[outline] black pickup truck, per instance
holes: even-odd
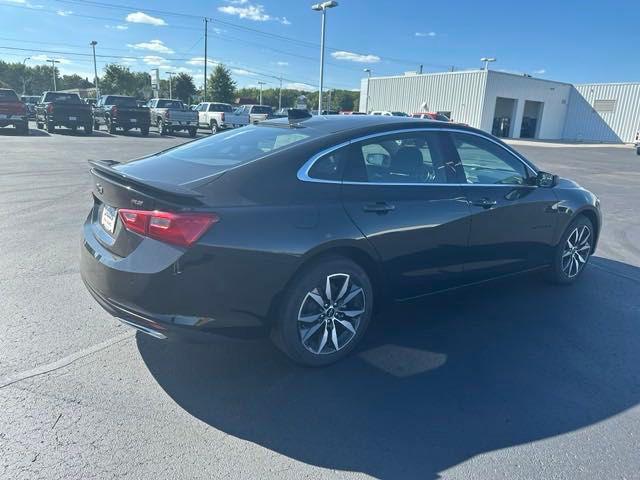
[[[62,125],[75,131],[81,126],[86,134],[91,134],[93,130],[93,124],[91,106],[82,101],[78,94],[73,93],[55,92],[50,92],[44,93],[36,107],[36,122],[37,128],[41,129],[45,127],[49,133],[54,132],[55,128]]]
[[[145,136],[149,135],[150,119],[149,107],[139,107],[137,101],[134,97],[117,95],[102,95],[93,109],[93,121],[94,129],[99,130],[101,125],[105,125],[110,134],[115,134],[118,127],[127,132],[132,129],[140,129],[141,135]]]

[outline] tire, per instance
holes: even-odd
[[[99,131],[100,129],[100,124],[96,121],[95,120],[93,124],[93,128],[95,131]]]
[[[640,146],[637,146],[636,149],[636,154],[640,156]]]
[[[359,265],[344,257],[326,257],[305,267],[293,280],[290,286],[284,294],[272,335],[275,344],[295,362],[305,366],[316,367],[328,365],[341,359],[347,355],[357,346],[369,325],[373,309],[373,290],[367,274]],[[326,284],[330,277],[331,298],[348,299],[346,304],[327,302]],[[319,301],[324,303],[320,307]]]
[[[149,127],[142,127],[140,130],[141,135],[146,137],[147,136],[149,135]]]
[[[93,131],[93,126],[92,124],[88,124],[84,126],[84,131],[85,135],[92,135]]]
[[[218,134],[218,126],[216,121],[212,121],[210,125],[210,130],[212,135],[215,135],[217,132]]]
[[[196,128],[193,127],[188,129],[188,133],[189,137],[193,138],[196,137],[197,133],[197,128]]]
[[[37,129],[44,129],[44,123],[36,121],[36,125]]]
[[[23,123],[25,124],[20,124],[15,126],[16,132],[19,135],[29,135],[29,130],[28,123]]]
[[[106,121],[106,125],[108,133],[113,135],[114,133],[115,135],[117,130],[116,127],[112,122],[110,118],[107,118]]]
[[[53,122],[49,122],[46,118],[46,131],[49,133],[54,133],[55,131],[55,125]]]
[[[595,230],[591,220],[581,215],[572,221],[565,231],[553,254],[552,263],[548,273],[548,280],[557,284],[571,284],[578,280],[584,271],[591,254],[593,250],[595,237]]]
[[[159,118],[158,121],[157,126],[158,124],[158,131],[161,136],[167,135],[168,131],[163,119]]]

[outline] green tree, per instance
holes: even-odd
[[[101,94],[116,94],[137,96],[138,94],[139,80],[136,74],[134,73],[127,67],[115,64],[110,64],[105,66],[104,75],[99,81],[99,83]]]
[[[196,93],[196,88],[192,76],[186,73],[180,73],[174,78],[173,83],[174,97],[180,99],[186,104],[190,104],[192,99]]]
[[[93,83],[77,74],[73,74],[71,75],[63,75],[61,80],[62,85],[57,88],[62,89],[69,89],[76,88],[85,89],[94,87]]]
[[[208,100],[212,101],[230,103],[234,101],[236,86],[236,84],[231,77],[230,71],[223,64],[218,64],[212,73],[209,77],[207,85]]]

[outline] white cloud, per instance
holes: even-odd
[[[305,83],[293,82],[294,83],[289,83],[282,86],[286,89],[298,90],[307,91],[312,91],[316,90],[316,87],[306,84]]]
[[[144,63],[148,64],[149,65],[163,65],[166,61],[167,60],[162,57],[149,55],[151,56],[145,56],[143,59]]]
[[[118,25],[105,25],[105,28],[110,29],[114,29],[122,31],[127,30],[129,27],[126,25],[120,24]]]
[[[346,51],[338,51],[330,53],[332,57],[338,60],[343,60],[355,62],[360,63],[376,63],[380,61],[380,57],[372,54],[364,55]]]
[[[171,54],[175,52],[168,47],[160,40],[155,39],[148,42],[143,42],[136,44],[127,44],[128,47],[139,50],[147,50],[165,54]]]
[[[415,32],[415,36],[418,37],[434,37],[438,34],[436,32],[432,31],[428,32]]]
[[[264,6],[260,4],[252,4],[247,0],[227,0],[231,5],[218,6],[218,11],[230,15],[237,16],[242,19],[246,19],[254,21],[264,22],[269,21],[277,21],[284,25],[289,25],[292,23],[285,17],[282,18],[269,15],[265,10]]]
[[[235,69],[231,69],[231,71],[233,74],[242,76],[251,75],[251,72],[247,71],[248,70],[237,68],[233,68]]]
[[[204,57],[194,57],[189,60],[185,62],[185,63],[189,65],[200,66],[204,66]],[[216,65],[220,63],[216,60],[212,59],[208,59],[207,62],[208,65]]]
[[[57,15],[65,17],[73,14],[73,11],[69,10],[58,10],[56,11]]]
[[[32,55],[31,58],[32,61],[40,61],[45,62],[49,59],[54,59],[60,62],[56,65],[65,65],[73,63],[69,60],[63,57],[59,57],[46,55],[42,54],[37,54],[39,55]],[[46,62],[48,63],[46,64],[50,66],[50,62]]]
[[[531,73],[538,75],[542,75],[546,73],[546,70],[544,69],[537,69],[539,70],[535,70]]]
[[[130,57],[123,57],[120,59],[120,63],[127,64],[133,64],[137,63],[137,59]]]
[[[138,11],[134,13],[128,14],[125,19],[127,22],[132,23],[147,24],[157,26],[164,26],[168,24],[164,19],[156,17],[151,16],[143,12]]]
[[[276,65],[281,66],[288,66],[289,64],[288,62],[284,61],[280,61],[276,62]]]

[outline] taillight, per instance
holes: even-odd
[[[54,109],[53,103],[52,105],[50,102],[47,106],[47,113],[53,113]]]
[[[221,121],[224,122],[225,120],[225,114],[223,111],[221,114]]]
[[[179,213],[155,211],[148,211],[125,209],[121,209],[119,213],[124,226],[129,230],[145,236],[176,245],[188,247],[192,245],[215,223],[219,221],[219,216],[209,213]]]
[[[169,118],[169,112],[170,114],[169,110],[165,110],[163,114],[164,118],[167,119]]]
[[[112,106],[111,109],[111,114],[115,116],[116,114],[117,116],[118,110],[117,106]]]

